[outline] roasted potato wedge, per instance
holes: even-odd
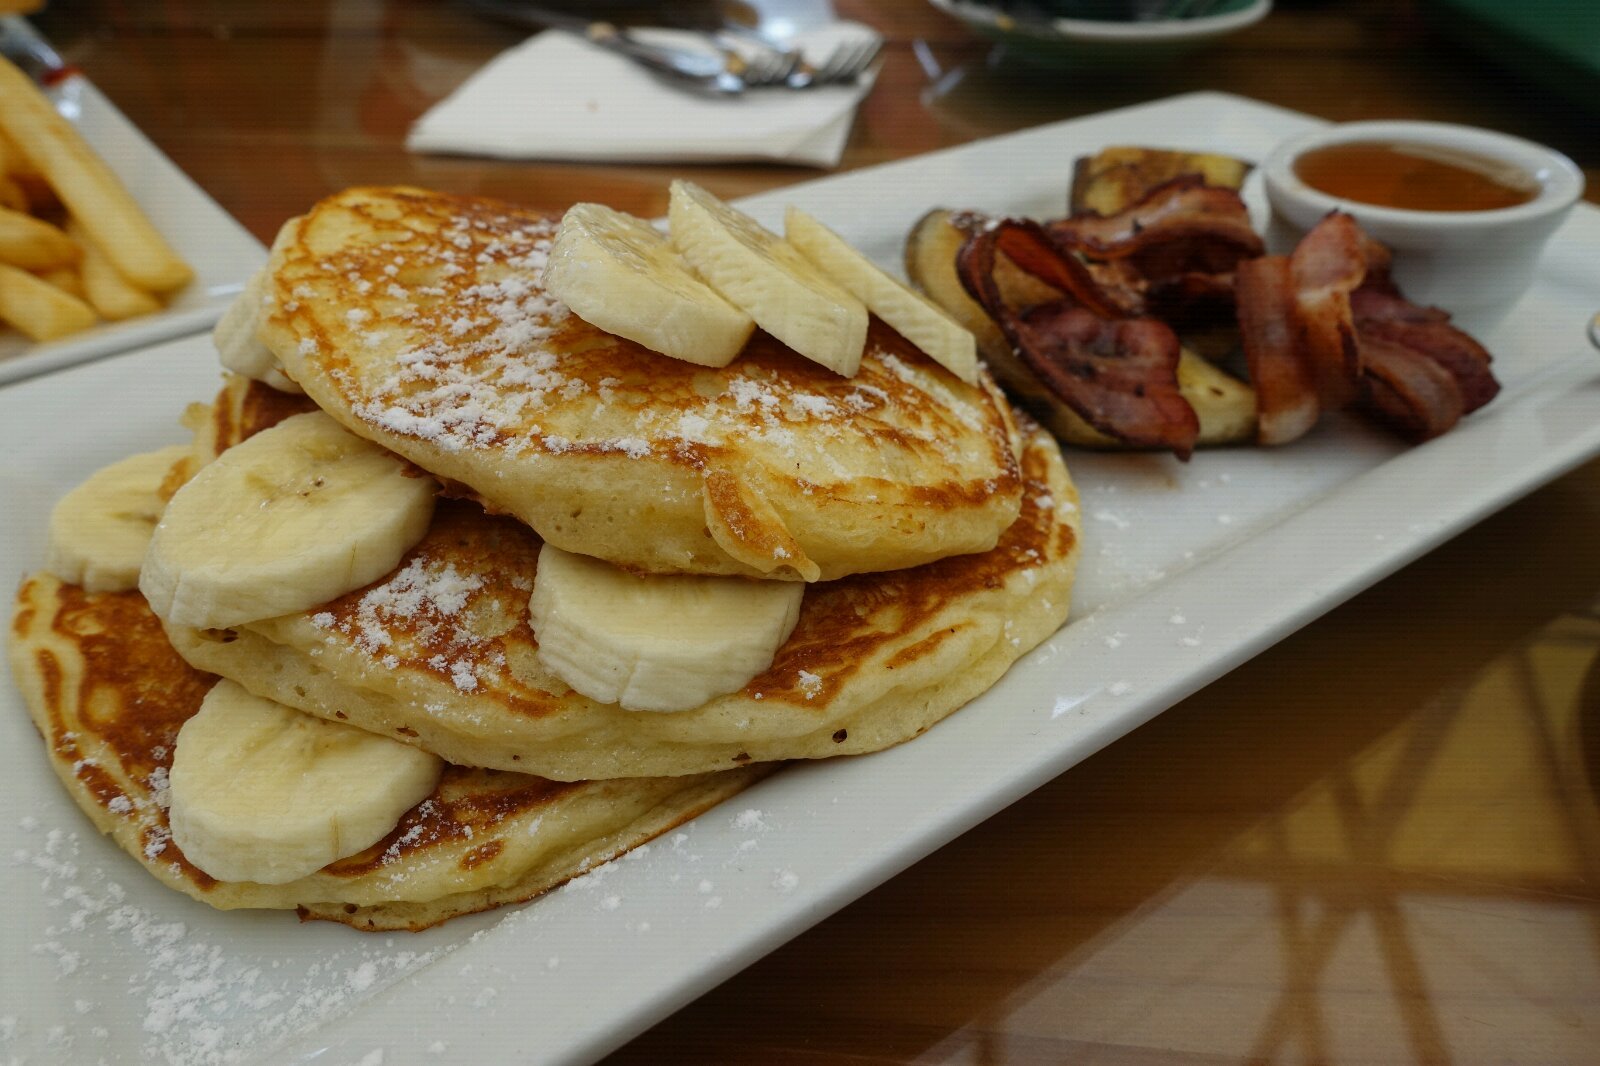
[[[1034,374],[1017,358],[997,325],[963,287],[956,270],[956,257],[967,236],[948,209],[928,211],[913,227],[905,246],[905,270],[911,283],[975,334],[980,352],[999,381],[1016,400],[1066,443],[1092,448],[1113,449],[1129,447],[1097,431],[1040,384]],[[1254,390],[1185,348],[1178,369],[1179,390],[1195,409],[1200,421],[1199,445],[1208,446],[1246,442],[1255,439],[1256,403]],[[997,271],[1002,292],[1018,306],[1025,307],[1058,298],[1060,294],[1001,258]]]
[[[1133,205],[1155,186],[1184,174],[1199,174],[1206,184],[1238,190],[1253,165],[1245,161],[1221,155],[1129,146],[1107,147],[1094,156],[1080,157],[1075,163],[1068,203],[1071,214],[1089,210],[1104,215],[1115,214]]]

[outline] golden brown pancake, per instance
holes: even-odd
[[[542,290],[542,270],[557,222],[511,205],[402,188],[349,189],[318,204],[276,244],[272,258],[274,305],[260,334],[292,378],[334,419],[529,525],[551,544],[639,570],[815,580],[915,566],[949,556],[988,551],[1018,514],[1021,490],[1010,409],[989,379],[973,388],[951,375],[880,323],[873,323],[860,373],[847,379],[802,358],[761,332],[729,367],[714,370],[662,356],[584,323]]]
[[[167,885],[217,908],[296,908],[303,918],[329,919],[367,930],[421,929],[462,914],[529,899],[683,822],[750,784],[770,768],[757,767],[695,777],[561,783],[519,773],[448,766],[434,794],[407,813],[384,840],[305,878],[281,886],[217,881],[189,863],[171,837],[165,805],[166,781],[179,728],[195,712],[216,678],[192,668],[171,648],[158,621],[137,592],[90,594],[43,574],[23,582],[11,630],[11,666],[58,776],[92,822]]]
[[[1029,423],[1022,460],[1024,490],[1021,515],[990,552],[953,557],[907,570],[861,575],[807,586],[798,624],[769,669],[738,691],[681,713],[632,712],[581,697],[543,668],[526,614],[541,541],[526,526],[461,501],[439,506],[431,530],[389,577],[313,610],[225,630],[170,629],[172,643],[195,666],[225,676],[264,697],[404,740],[461,764],[523,770],[562,780],[700,773],[753,762],[868,752],[912,738],[992,685],[1020,657],[1064,622],[1078,553],[1076,494],[1053,438]]]

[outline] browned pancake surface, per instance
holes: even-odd
[[[759,333],[727,368],[709,369],[659,355],[579,320],[540,287],[555,221],[503,203],[402,189],[354,189],[318,204],[273,255],[276,308],[262,335],[302,387],[331,415],[444,479],[465,485],[494,510],[516,515],[556,545],[645,570],[817,578],[915,565],[952,554],[986,550],[1015,516],[1020,488],[1010,413],[992,383],[975,389],[952,377],[881,323],[874,323],[860,373],[844,379]]]
[[[990,685],[1010,663],[1057,628],[1066,616],[1078,550],[1076,496],[1056,446],[1042,430],[1029,426],[1021,464],[1024,488],[1020,517],[989,552],[953,557],[907,570],[855,576],[808,586],[796,627],[769,667],[740,690],[678,714],[630,712],[581,697],[543,667],[527,613],[541,542],[526,526],[464,502],[441,502],[428,533],[390,576],[310,611],[219,632],[175,628],[170,635],[186,658],[273,699],[416,744],[458,763],[527,771],[562,780],[699,773],[745,763],[869,752],[912,737]]]
[[[421,928],[461,913],[527,898],[678,823],[753,780],[755,771],[694,779],[561,783],[519,773],[447,765],[434,794],[407,812],[385,839],[298,882],[270,886],[217,881],[189,862],[171,835],[167,814],[167,782],[180,729],[217,679],[188,665],[174,650],[138,592],[91,594],[42,574],[26,580],[19,591],[11,632],[12,666],[59,777],[92,820],[168,885],[218,907],[300,907],[306,913],[368,928]],[[548,814],[552,828],[542,849],[528,846]]]

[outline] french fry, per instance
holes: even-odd
[[[61,230],[43,221],[17,211],[0,208],[0,261],[31,271],[42,271],[77,263],[81,253],[77,244]]]
[[[47,180],[73,216],[78,219],[122,275],[142,288],[160,293],[178,288],[192,279],[192,271],[164,240],[114,174],[20,69],[0,58],[0,127]]]
[[[13,211],[24,212],[28,210],[29,200],[22,186],[15,179],[0,171],[0,206]]]
[[[3,128],[0,128],[0,170],[15,178],[39,178],[40,176],[26,157],[5,132]]]
[[[11,180],[20,188],[27,201],[29,213],[39,217],[57,213],[61,206],[60,201],[45,179],[37,174],[19,173],[9,176]]]
[[[97,320],[93,310],[88,304],[71,296],[38,277],[12,266],[0,263],[0,319],[8,322],[35,341],[46,341],[87,328]]]
[[[78,270],[70,267],[63,267],[39,273],[40,278],[58,289],[80,300],[87,300],[82,277]]]
[[[82,247],[81,267],[83,288],[88,302],[103,319],[116,321],[158,311],[162,305],[153,295],[134,285],[121,275],[99,247],[75,219],[69,224],[68,232]]]

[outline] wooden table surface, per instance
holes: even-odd
[[[1600,1063],[1600,463],[1592,463],[1503,511],[1291,637],[827,920],[615,1053],[614,1064],[697,1063]],[[519,35],[443,3],[98,2],[58,0],[37,23],[174,160],[261,239],[320,196],[355,182],[408,182],[559,208],[591,198],[648,216],[664,212],[668,179],[685,173],[725,196],[743,195],[817,177],[817,171],[779,166],[662,167],[493,162],[408,155],[402,135],[424,109]],[[912,0],[841,0],[837,10],[886,34],[887,63],[857,122],[841,170],[861,167],[1028,126],[1201,88],[1233,91],[1334,120],[1403,116],[1495,126],[1556,146],[1578,160],[1600,202],[1600,118],[1522,84],[1439,38],[1426,10],[1405,3],[1285,2],[1264,22],[1166,70],[1088,78],[1023,69],[929,6]],[[814,16],[823,3],[768,1],[760,9]]]

